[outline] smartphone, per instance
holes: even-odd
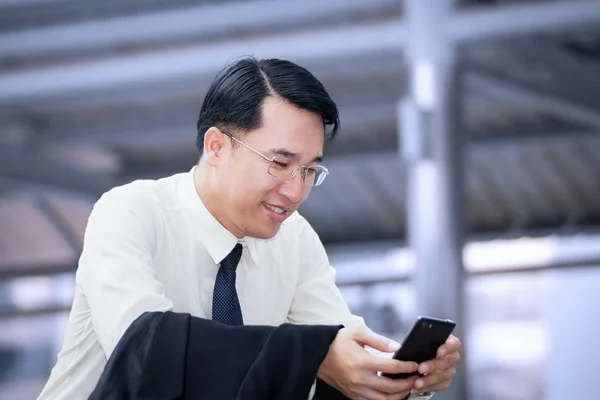
[[[441,319],[424,316],[419,316],[401,345],[400,349],[396,351],[393,358],[403,361],[413,361],[419,363],[435,358],[437,354],[437,349],[444,344],[453,331],[456,325],[454,321],[447,319]],[[381,374],[384,376],[394,379],[404,379],[416,375],[423,376],[417,370],[413,373],[389,374]]]

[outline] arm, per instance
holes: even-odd
[[[414,387],[417,377],[396,381],[376,376],[376,372],[392,370],[406,372],[414,372],[418,366],[414,363],[406,363],[378,357],[368,354],[364,348],[364,344],[384,352],[393,352],[398,344],[369,330],[360,317],[352,315],[335,283],[335,270],[331,267],[325,250],[317,234],[305,220],[300,235],[302,242],[301,251],[306,255],[288,318],[292,323],[309,324],[342,324],[351,329],[342,329],[334,341],[318,373],[319,378],[351,398],[360,397],[361,394],[368,394],[375,397],[389,395],[395,393],[405,393]],[[438,360],[431,366],[433,370],[439,370],[440,374],[426,378],[423,392],[441,390],[449,384],[456,356],[454,354],[441,362]],[[414,394],[409,399],[426,399],[431,396],[420,397]],[[451,352],[457,350],[451,345]],[[350,363],[352,368],[344,369]]]
[[[335,283],[335,270],[331,267],[325,250],[317,234],[307,222],[304,220],[299,232],[302,263],[294,297],[288,316],[290,322],[300,324],[341,324],[345,326],[337,335],[319,369],[317,377],[336,390],[344,394],[341,398],[391,398],[401,398],[407,394],[416,378],[394,381],[376,375],[378,371],[393,371],[412,372],[416,370],[417,364],[373,356],[365,349],[365,345],[384,352],[394,351],[398,344],[369,330],[365,325],[362,318],[352,315],[340,291]],[[315,399],[333,397],[326,386],[318,384]],[[394,397],[384,397],[394,393]]]
[[[151,197],[141,194],[126,193],[120,187],[104,194],[94,207],[86,227],[83,250],[76,276],[76,282],[81,288],[91,311],[92,324],[98,341],[108,358],[127,329],[134,320],[146,311],[167,311],[172,309],[173,303],[165,297],[164,287],[156,278],[156,269],[152,258],[159,236],[158,217],[154,211]],[[140,186],[142,192],[146,189]]]

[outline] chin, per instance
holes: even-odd
[[[266,224],[268,225],[262,226],[258,229],[255,228],[250,230],[246,231],[248,236],[259,239],[271,239],[276,235],[280,228],[280,224],[275,225],[273,224]]]
[[[266,229],[260,231],[252,232],[249,236],[259,239],[265,239],[265,240],[273,238],[277,233],[280,229],[272,229],[268,230]]]

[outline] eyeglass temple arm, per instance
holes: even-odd
[[[220,131],[224,134],[229,137],[236,142],[242,145],[256,154],[260,156],[266,160],[270,162],[272,162],[272,159],[269,158],[264,155],[251,147],[239,140],[229,133],[225,131]]]

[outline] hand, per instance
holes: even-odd
[[[367,345],[383,352],[393,352],[399,348],[399,344],[382,336],[376,334],[364,326],[353,327],[341,329],[330,346],[327,354],[316,375],[325,382],[353,400],[400,400],[407,396],[418,377],[414,376],[407,379],[391,379],[386,377],[378,376],[378,371],[394,374],[401,373],[411,373],[417,370],[418,364],[414,362],[406,362],[374,356],[368,353],[363,346]]]
[[[460,360],[460,356],[459,352],[461,345],[460,340],[451,334],[446,343],[438,348],[437,355],[435,359],[419,364],[418,371],[425,376],[416,380],[414,388],[410,393],[431,392],[438,392],[447,389],[450,385],[456,372],[456,366]]]

